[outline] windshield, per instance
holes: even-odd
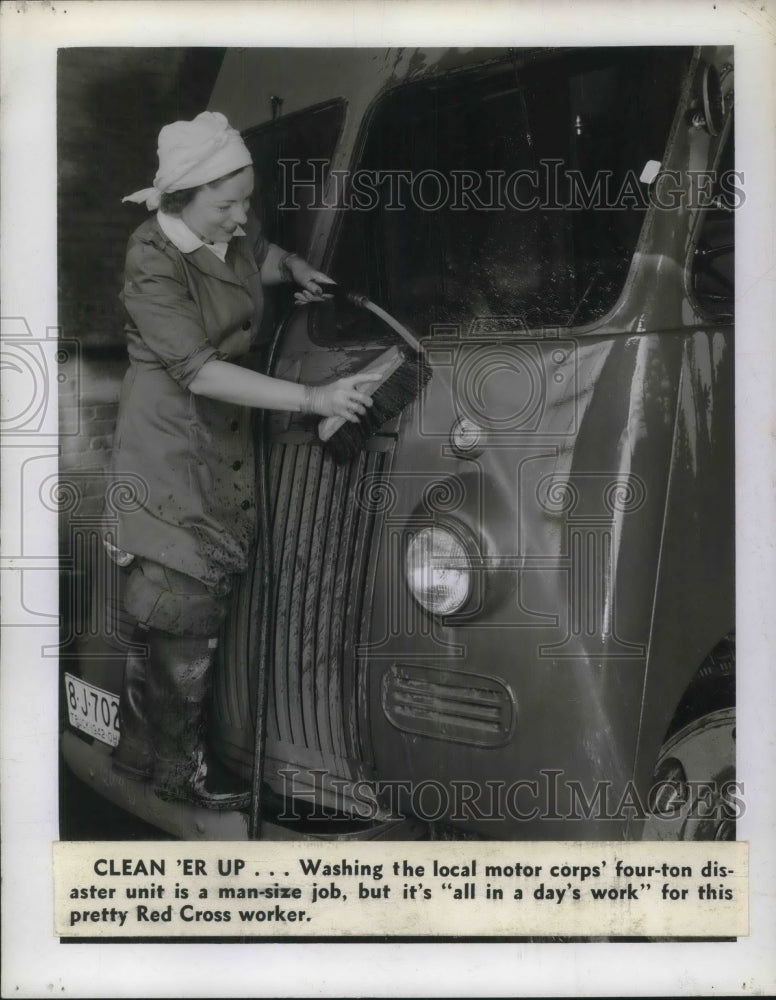
[[[613,306],[621,290],[645,214],[647,188],[638,178],[648,160],[661,161],[691,50],[686,48],[608,49],[545,53],[539,61],[520,58],[519,50],[497,64],[397,87],[382,98],[372,114],[359,162],[343,182],[338,200],[344,205],[330,272],[344,287],[365,292],[423,337],[436,325],[456,325],[464,336],[473,322],[495,317],[521,327],[582,325],[600,317]]]

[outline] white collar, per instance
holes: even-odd
[[[163,232],[174,245],[183,253],[190,253],[204,246],[224,262],[228,246],[228,242],[218,243],[206,243],[195,234],[183,221],[180,217],[170,215],[158,210],[156,217],[159,225]],[[245,231],[238,225],[235,230],[235,235],[240,236],[245,235]]]

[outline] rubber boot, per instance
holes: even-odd
[[[153,774],[154,754],[151,727],[146,711],[147,685],[146,671],[147,665],[147,630],[136,628],[131,639],[132,645],[145,648],[130,651],[126,658],[119,704],[119,742],[112,755],[113,771],[135,780],[148,781]]]
[[[212,809],[244,809],[250,804],[250,792],[243,784],[214,761],[207,751],[205,710],[217,640],[209,637],[179,636],[151,629],[148,633],[150,652],[148,679],[149,707],[153,722],[155,762],[154,767],[154,792],[165,801],[185,801]]]

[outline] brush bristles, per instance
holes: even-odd
[[[365,448],[370,438],[377,434],[382,426],[397,415],[416,398],[431,379],[432,369],[423,357],[415,356],[407,359],[372,395],[373,403],[357,423],[346,422],[324,445],[336,463],[341,464],[348,461]]]

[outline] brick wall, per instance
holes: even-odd
[[[60,482],[75,498],[75,506],[64,505],[61,525],[62,603],[65,619],[82,621],[87,609],[93,547],[73,545],[73,532],[83,529],[84,537],[101,514],[114,435],[120,385],[127,366],[123,311],[119,299],[127,237],[148,216],[144,207],[121,204],[121,197],[151,183],[157,167],[156,146],[159,129],[168,122],[191,117],[206,109],[224,49],[73,48],[60,50],[58,64],[58,247],[59,324],[63,341],[76,341],[79,347],[60,368]]]
[[[60,393],[62,474],[93,472],[92,478],[83,479],[90,492],[109,462],[121,379],[126,368],[123,310],[119,301],[126,241],[133,229],[148,216],[145,208],[120,203],[123,196],[151,183],[156,170],[156,141],[161,126],[179,118],[189,118],[206,109],[224,49],[138,48],[61,48],[58,63],[58,243],[59,323],[63,339],[79,342],[79,361],[72,357]]]
[[[60,605],[62,609],[64,656],[69,652],[77,654],[79,637],[102,627],[92,613],[98,606],[92,602],[95,591],[104,577],[95,573],[96,560],[106,565],[102,550],[100,525],[104,523],[104,501],[117,414],[120,386],[128,362],[121,356],[94,357],[73,355],[59,370],[64,377],[59,389],[60,485],[64,497],[71,498],[63,508],[60,527]]]
[[[92,357],[88,356],[70,360],[64,367],[65,380],[61,385],[59,402],[60,424],[60,476],[74,485],[79,494],[78,517],[95,517],[99,515],[106,483],[106,475],[112,448],[121,382],[128,363],[120,356]]]
[[[76,337],[84,348],[122,347],[122,312],[117,297],[120,288],[126,242],[130,232],[147,217],[146,208],[120,202],[122,197],[151,183],[157,168],[156,147],[159,129],[169,121],[191,117],[206,108],[224,49],[73,48],[60,50],[58,67],[58,238],[60,323],[65,337]]]

